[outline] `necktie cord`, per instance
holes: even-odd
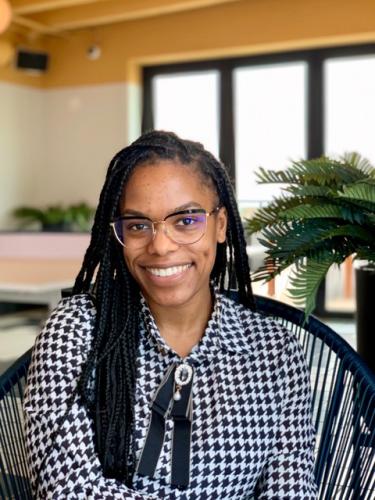
[[[165,433],[165,418],[172,417],[174,424],[173,433],[171,463],[171,484],[182,489],[186,488],[190,481],[190,457],[192,418],[192,401],[193,369],[189,364],[172,364],[156,391],[152,402],[151,413],[151,418],[144,446],[138,464],[137,473],[145,476],[154,477],[155,472],[164,441]]]

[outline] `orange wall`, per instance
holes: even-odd
[[[46,39],[46,46],[51,55],[51,67],[40,83],[47,87],[57,87],[139,80],[137,69],[140,64],[146,64],[259,53],[302,48],[371,42],[375,41],[375,0],[244,0],[198,10],[117,24],[68,34],[67,39],[51,38]],[[102,57],[96,61],[89,61],[86,56],[86,48],[95,41],[102,46]],[[0,72],[0,81],[4,73]]]

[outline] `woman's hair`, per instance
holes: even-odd
[[[131,485],[135,464],[131,442],[134,420],[136,357],[138,341],[140,294],[139,288],[127,269],[123,255],[123,249],[111,234],[110,222],[120,214],[120,204],[126,183],[136,167],[142,164],[150,164],[165,160],[175,161],[184,166],[195,169],[216,192],[220,205],[226,208],[228,220],[226,242],[218,244],[216,258],[211,275],[212,282],[223,292],[235,287],[238,291],[238,301],[248,307],[254,306],[246,246],[242,225],[230,180],[223,165],[199,143],[181,139],[171,132],[153,131],[144,134],[129,146],[117,153],[110,163],[96,213],[92,231],[91,240],[73,290],[74,294],[91,292],[93,286],[97,311],[93,344],[83,371],[79,385],[79,391],[85,403],[91,411],[95,426],[95,445],[105,476],[122,480]]]

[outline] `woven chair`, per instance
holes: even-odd
[[[274,318],[297,336],[304,350],[310,371],[313,395],[313,419],[317,432],[316,460],[315,473],[319,489],[319,500],[373,500],[375,484],[374,474],[375,466],[375,377],[349,345],[331,329],[313,317],[303,326],[304,315],[300,310],[269,298],[256,297],[258,310]],[[10,498],[26,500],[32,498],[27,476],[23,438],[21,409],[26,372],[30,359],[30,350],[0,377],[0,499]]]
[[[23,435],[23,422],[22,403],[27,371],[30,361],[31,353],[31,349],[25,353],[10,367],[0,377],[0,499],[20,499],[24,500],[32,498],[26,463],[26,459]]]
[[[296,335],[303,348],[311,375],[313,420],[317,433],[315,475],[319,490],[319,500],[375,500],[375,376],[350,345],[331,329],[313,316],[304,324],[304,313],[293,307],[269,298],[257,297],[257,307],[260,312],[272,317]]]

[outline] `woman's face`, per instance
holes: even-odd
[[[128,269],[140,287],[149,304],[155,303],[161,306],[176,306],[188,304],[192,300],[206,297],[209,292],[210,275],[215,261],[217,243],[225,241],[227,219],[225,209],[221,208],[216,214],[208,217],[206,231],[203,237],[196,243],[184,245],[174,242],[166,235],[162,224],[156,225],[156,235],[145,247],[136,249],[124,247],[124,256]],[[209,213],[218,206],[217,195],[196,170],[172,161],[161,161],[156,164],[137,166],[125,188],[121,208],[121,215],[142,215],[154,221],[162,221],[167,216],[182,209],[202,208]]]

